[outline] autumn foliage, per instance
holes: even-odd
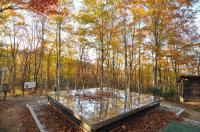
[[[28,4],[28,8],[39,13],[48,13],[48,11],[49,11],[54,7],[57,5],[57,0],[30,0],[30,2]]]
[[[58,1],[56,0],[27,0],[29,1],[21,0],[0,0],[0,12],[4,11],[5,10],[9,10],[22,9],[26,9],[31,10],[37,13],[49,13],[47,12],[53,8],[51,7],[55,7],[56,6]]]
[[[94,87],[105,87],[137,91],[154,88],[163,89],[163,91],[174,90],[179,93],[177,78],[182,75],[200,75],[200,52],[199,41],[200,39],[197,25],[195,24],[197,13],[194,9],[195,0],[93,0],[60,0],[0,0],[0,30],[0,44],[6,42],[6,46],[0,47],[1,60],[0,64],[9,68],[9,76],[7,80],[13,85],[17,82],[16,78],[26,81],[34,80],[38,82],[38,87],[52,90],[54,85],[61,86],[64,90],[67,85],[79,88]]]

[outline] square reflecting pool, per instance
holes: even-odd
[[[97,131],[108,130],[118,125],[127,120],[131,117],[149,109],[155,108],[159,106],[159,102],[153,98],[155,96],[140,94],[133,92],[125,92],[124,90],[120,90],[105,88],[91,88],[82,90],[83,89],[65,91],[53,92],[49,93],[48,96],[49,103],[54,107],[63,113],[68,117],[89,131]]]

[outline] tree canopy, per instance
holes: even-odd
[[[144,92],[152,88],[156,88],[164,91],[173,90],[177,93],[179,92],[177,78],[181,75],[200,75],[200,39],[197,25],[195,23],[198,12],[192,7],[199,1],[183,0],[177,0],[173,1],[167,0],[83,0],[80,2],[69,0],[0,0],[0,67],[8,67],[9,72],[7,80],[12,86],[13,91],[21,88],[19,84],[24,81],[33,80],[38,82],[38,87],[42,91],[52,90],[54,85],[62,89],[73,87],[77,88],[96,87],[108,87],[124,89],[127,91],[139,91]]]

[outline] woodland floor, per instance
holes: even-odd
[[[0,102],[0,132],[33,132],[38,131],[37,127],[29,111],[26,107],[26,104],[29,103],[33,103],[37,101],[37,100],[41,98],[41,99],[45,97],[33,96],[19,96],[17,97],[8,97],[6,101],[4,102]]]
[[[32,96],[20,96],[16,97],[8,97],[6,102],[0,102],[0,132],[37,132],[38,130],[34,121],[30,113],[26,107],[25,104],[29,103],[33,103],[40,99],[44,99],[46,97]],[[160,109],[156,109],[142,116],[129,121],[118,127],[110,131],[115,132],[129,131],[146,132],[144,131],[153,132],[158,131],[172,121],[182,121],[182,119],[175,116],[174,113],[168,112]],[[45,124],[49,124],[45,127],[47,127],[48,131],[52,132],[55,131],[64,131],[68,132],[75,131],[82,131],[82,129],[72,122],[66,117],[65,117],[59,112],[49,106],[41,110],[46,113],[43,117],[39,117]],[[160,102],[169,105],[176,106],[184,108],[187,112],[182,115],[182,116],[186,116],[191,119],[200,121],[200,112],[197,111],[193,109],[192,110],[190,105],[183,104],[178,104],[165,101]]]

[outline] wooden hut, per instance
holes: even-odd
[[[200,101],[200,76],[180,76],[179,80],[180,88],[180,101],[184,102],[185,101]]]

